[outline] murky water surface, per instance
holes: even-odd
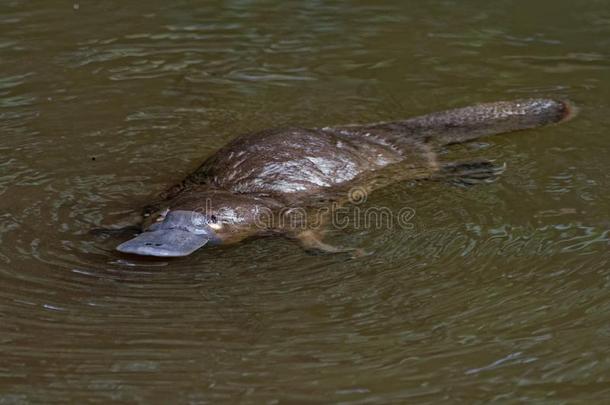
[[[610,398],[610,277],[608,241],[610,202],[610,9],[606,1],[540,1],[517,5],[510,1],[350,1],[332,2],[217,1],[73,2],[41,0],[2,2],[0,12],[0,403],[107,401],[149,401],[274,403],[327,402],[353,403],[537,401],[599,403]],[[158,192],[187,174],[206,156],[239,133],[283,125],[321,126],[395,119],[478,102],[533,96],[569,98],[581,108],[578,118],[564,125],[493,138],[444,151],[446,160],[485,156],[507,164],[506,173],[494,184],[460,188],[442,183],[398,184],[369,196],[364,206],[415,209],[411,227],[372,229],[353,227],[330,232],[329,242],[362,248],[374,254],[353,260],[343,255],[311,256],[283,238],[257,240],[231,248],[207,248],[188,258],[167,261],[126,258],[112,250],[121,239],[88,235],[90,228],[121,223]]]

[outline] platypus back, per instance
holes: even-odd
[[[560,121],[569,115],[569,108],[565,102],[543,99],[531,99],[511,102],[503,101],[478,105],[435,113],[402,121],[312,129],[296,128],[278,128],[238,137],[209,158],[186,180],[187,184],[205,184],[239,193],[262,193],[307,195],[349,183],[366,173],[376,172],[390,165],[399,164],[407,178],[428,177],[439,168],[434,151],[436,146],[469,141],[484,136],[537,127]]]

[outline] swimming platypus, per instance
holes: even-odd
[[[569,103],[548,99],[526,99],[526,100],[494,102],[440,112],[400,121],[310,129],[298,128],[271,129],[238,137],[211,156],[196,170],[179,184],[162,193],[157,201],[145,209],[141,232],[138,236],[119,245],[117,251],[141,255],[167,257],[186,256],[205,245],[236,243],[248,237],[277,234],[299,239],[307,248],[328,251],[342,251],[323,242],[310,223],[320,224],[320,207],[345,203],[347,191],[356,187],[367,193],[394,182],[412,179],[434,179],[472,174],[481,177],[497,175],[497,168],[487,161],[456,163],[440,163],[435,150],[445,145],[467,142],[488,135],[532,128],[563,121],[571,115]],[[282,220],[296,209],[301,214],[297,220]]]

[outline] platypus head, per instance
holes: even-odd
[[[203,246],[234,243],[254,235],[265,232],[266,226],[261,220],[261,214],[266,214],[274,205],[272,201],[259,197],[214,190],[189,190],[170,200],[157,211],[149,214],[143,225],[143,233],[119,245],[116,249],[121,252],[141,255],[163,257],[174,257],[187,256]]]

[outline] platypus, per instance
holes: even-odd
[[[132,254],[165,257],[187,256],[205,245],[231,244],[253,236],[282,235],[300,240],[306,248],[327,251],[343,251],[323,242],[311,223],[320,224],[319,215],[300,215],[299,220],[282,221],[282,217],[296,210],[306,214],[320,211],[321,207],[345,203],[347,191],[356,187],[367,193],[398,181],[464,176],[470,174],[480,177],[492,176],[498,173],[498,168],[488,161],[461,162],[440,162],[436,152],[443,146],[471,141],[489,135],[533,128],[564,121],[573,114],[569,102],[547,99],[526,99],[487,103],[439,112],[400,121],[306,129],[302,128],[278,128],[239,136],[205,160],[192,174],[160,195],[157,201],[145,208],[140,235],[117,246],[118,251]]]

